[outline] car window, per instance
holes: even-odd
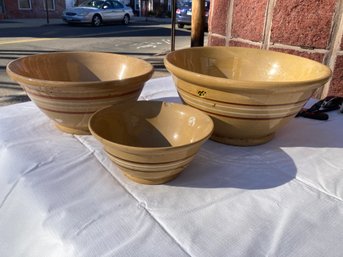
[[[184,2],[181,6],[181,8],[191,8],[192,6],[192,2]],[[210,4],[210,2],[206,1],[205,2],[205,9],[208,10],[209,10]]]
[[[102,8],[105,9],[114,9],[113,3],[109,1],[106,1],[103,6]]]
[[[192,6],[192,2],[186,2],[181,6],[184,8],[191,8]]]
[[[90,0],[92,1],[86,1],[80,4],[79,6],[92,7],[101,8],[104,2],[105,1],[94,0]]]
[[[114,1],[112,2],[115,9],[120,9],[125,7],[121,4],[121,3],[117,1]]]

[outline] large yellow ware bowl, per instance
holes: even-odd
[[[172,103],[153,101],[139,101],[132,104],[121,104],[103,109],[97,112],[90,118],[89,125],[90,130],[93,136],[102,143],[106,152],[113,162],[117,164],[127,177],[139,183],[150,184],[159,184],[164,183],[176,177],[192,160],[201,146],[211,135],[213,128],[213,123],[210,117],[202,112],[186,105]]]
[[[88,121],[90,116],[96,111],[110,105],[121,102],[131,102],[136,101],[140,94],[145,82],[152,76],[153,70],[152,65],[143,60],[137,58],[108,53],[92,52],[57,52],[53,53],[34,55],[25,57],[14,60],[7,65],[7,72],[9,76],[20,84],[34,103],[49,117],[54,121],[58,128],[65,132],[79,134],[89,134]]]
[[[171,72],[179,94],[185,103],[209,114],[213,119],[215,128],[212,136],[213,140],[228,144],[244,146],[262,144],[272,139],[276,131],[296,115],[316,90],[327,82],[331,74],[331,70],[326,66],[308,59],[292,55],[272,51],[248,48],[232,47],[198,47],[178,50],[170,53],[164,59],[165,66]]]

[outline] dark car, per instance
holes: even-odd
[[[190,0],[189,2],[185,2],[181,4],[180,5],[177,9],[176,12],[176,22],[179,28],[183,28],[185,24],[186,25],[191,25],[192,15],[192,3]],[[205,27],[209,26],[208,25],[208,18],[210,5],[210,1],[205,1]]]

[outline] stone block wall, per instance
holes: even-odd
[[[332,78],[318,95],[318,97],[324,97],[328,95],[332,95],[343,96],[343,1],[339,0],[211,0],[211,6],[209,20],[209,26],[208,45],[217,46],[240,46],[261,48],[284,52],[309,58],[317,61],[329,66],[333,72]]]

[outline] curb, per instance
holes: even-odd
[[[136,16],[132,18],[133,23],[134,22],[136,21],[143,22],[150,22],[166,24],[171,24],[171,19],[169,18],[164,18],[148,17],[138,17]]]

